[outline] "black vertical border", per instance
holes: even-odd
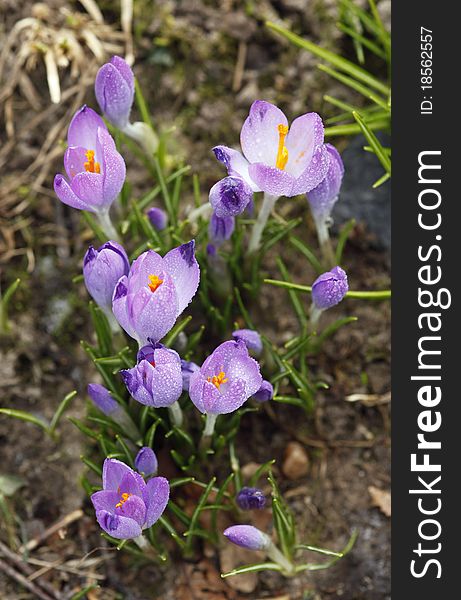
[[[392,600],[399,600],[440,600],[461,598],[459,579],[461,568],[459,549],[461,542],[461,470],[459,461],[461,446],[461,348],[459,342],[461,330],[461,315],[459,297],[461,273],[461,190],[460,137],[461,105],[458,92],[460,79],[461,5],[457,2],[420,0],[416,2],[394,0],[392,6],[393,100],[392,249],[393,314],[392,333],[393,446],[392,453]],[[439,286],[449,288],[452,296],[452,307],[442,311],[441,350],[442,400],[437,408],[442,414],[442,427],[431,439],[442,441],[441,450],[431,452],[433,462],[438,458],[442,466],[440,483],[442,507],[436,517],[443,528],[440,538],[432,542],[420,540],[417,526],[425,517],[418,512],[417,497],[408,493],[417,485],[417,474],[410,472],[410,455],[416,451],[418,427],[417,418],[422,408],[417,401],[418,384],[409,378],[417,372],[419,330],[417,316],[425,310],[418,306],[418,245],[429,247],[433,242],[442,248],[442,262],[431,261],[432,265],[441,265],[443,276]],[[423,231],[418,225],[418,194],[421,190],[418,180],[418,154],[425,150],[441,150],[441,185],[437,187],[442,194],[442,225],[438,232]],[[420,30],[421,26],[433,31],[433,91],[425,94],[420,87]],[[414,578],[410,571],[411,560],[419,558],[413,551],[420,541],[428,548],[441,542],[441,553],[423,555],[439,559],[442,569],[441,579],[436,577],[437,569],[432,565],[424,577]],[[424,95],[432,96],[433,115],[420,115],[420,103]],[[443,237],[439,242],[434,239],[437,233]],[[425,559],[419,559],[419,569]]]

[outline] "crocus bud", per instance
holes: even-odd
[[[88,394],[96,407],[104,414],[109,417],[122,428],[122,429],[127,435],[133,439],[138,438],[140,434],[136,426],[130,417],[124,409],[112,396],[111,392],[101,385],[92,383],[87,386]]]
[[[236,339],[241,339],[245,344],[248,349],[252,351],[258,356],[262,353],[263,347],[261,338],[258,332],[254,330],[248,329],[240,329],[233,331],[232,336]]]
[[[267,550],[271,544],[270,538],[264,533],[255,527],[248,525],[237,525],[227,528],[223,533],[229,541],[241,547],[252,550]]]
[[[109,121],[118,128],[123,129],[129,120],[130,113],[133,102],[135,89],[133,72],[125,60],[118,56],[113,56],[109,63],[104,64],[99,70],[96,76],[95,83],[95,96],[102,111]]]
[[[312,300],[315,307],[320,310],[324,310],[332,307],[339,303],[344,297],[348,290],[348,282],[346,273],[341,267],[337,266],[328,272],[321,274],[314,282],[312,286]]]
[[[266,498],[262,490],[258,488],[250,487],[243,487],[238,494],[236,500],[239,507],[243,510],[256,510],[263,509],[266,504]]]
[[[157,207],[152,207],[147,211],[147,215],[151,224],[155,229],[160,231],[166,228],[168,221],[168,217],[165,211]]]
[[[109,317],[113,319],[112,312],[112,298],[116,284],[121,277],[128,274],[130,266],[127,255],[123,247],[115,241],[109,241],[104,244],[97,250],[91,245],[84,256],[83,267],[83,272],[85,284],[88,291],[91,296],[98,305]]]
[[[243,213],[248,204],[253,198],[253,194],[252,190],[244,180],[238,177],[228,176],[217,182],[211,189],[209,195],[209,201],[215,213],[218,217],[234,217]]]
[[[200,368],[196,363],[187,361],[181,359],[181,364],[183,388],[184,392],[189,390],[190,378],[192,374],[200,369]]]
[[[111,417],[122,409],[121,408],[117,401],[113,398],[109,390],[107,390],[103,385],[91,383],[87,388],[88,394],[95,405],[101,412],[107,416]]]
[[[144,476],[155,475],[158,469],[158,461],[156,456],[153,450],[149,447],[142,447],[139,451],[135,458],[134,462],[136,470]]]
[[[325,144],[328,153],[329,161],[328,171],[324,179],[313,189],[307,195],[311,210],[315,220],[319,220],[328,219],[338,198],[344,172],[344,166],[340,154],[334,146],[330,144]]]
[[[235,218],[231,216],[223,217],[218,217],[213,211],[213,213],[210,219],[208,231],[209,238],[212,244],[219,246],[231,237],[235,227]]]
[[[272,385],[268,380],[263,380],[262,384],[258,391],[252,397],[257,401],[262,403],[268,401],[272,399],[274,394],[274,390]]]
[[[119,371],[129,392],[133,398],[142,404],[157,407],[168,407],[177,401],[181,395],[183,388],[183,382],[179,355],[175,351],[158,344],[142,347],[139,352],[137,365],[133,369]]]

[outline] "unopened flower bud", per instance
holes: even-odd
[[[317,309],[324,310],[332,307],[341,302],[348,290],[348,280],[345,272],[341,267],[337,266],[328,272],[321,274],[315,281],[312,286],[312,300],[314,305]]]
[[[211,189],[209,195],[209,200],[214,211],[218,217],[234,217],[243,213],[246,208],[253,197],[253,193],[250,187],[243,179],[236,177],[228,176],[217,182]]]
[[[272,385],[268,380],[263,380],[262,384],[260,388],[253,396],[255,400],[262,403],[268,401],[272,399],[274,394],[274,390]]]
[[[270,538],[264,533],[255,527],[248,525],[235,525],[226,529],[223,533],[229,541],[241,547],[252,550],[266,550],[271,544]]]
[[[139,451],[134,461],[135,467],[139,473],[140,473],[144,476],[155,475],[158,469],[158,461],[154,451],[149,447],[142,447]]]
[[[160,231],[166,228],[168,221],[168,217],[165,211],[157,207],[152,207],[147,211],[147,215],[152,226],[156,229]]]
[[[248,510],[263,509],[266,504],[266,498],[262,490],[258,488],[250,487],[243,487],[238,494],[236,500],[239,507],[244,510]]]

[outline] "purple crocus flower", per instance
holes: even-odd
[[[95,93],[97,101],[102,111],[109,121],[118,128],[123,129],[128,123],[135,92],[134,76],[132,70],[125,60],[118,56],[113,56],[109,63],[104,64],[99,70],[96,76],[95,83]]]
[[[68,147],[64,156],[64,165],[69,181],[61,174],[56,175],[54,181],[54,189],[59,199],[65,204],[77,209],[90,211],[100,215],[107,214],[112,203],[118,195],[124,183],[126,171],[124,160],[121,155],[117,152],[114,141],[109,133],[105,124],[100,116],[85,104],[74,116],[69,126],[67,139]]]
[[[227,528],[223,533],[229,541],[241,547],[252,550],[266,550],[270,547],[272,543],[269,537],[264,533],[255,527],[250,525],[237,525]]]
[[[168,217],[165,211],[157,207],[152,207],[147,211],[147,215],[152,226],[156,229],[160,231],[166,228],[168,221]]]
[[[139,451],[134,460],[135,467],[143,476],[156,475],[158,468],[158,461],[155,452],[149,447],[142,447]]]
[[[192,401],[200,412],[214,415],[230,413],[241,407],[247,399],[253,395],[261,386],[262,380],[258,362],[249,356],[245,343],[240,340],[235,341],[227,341],[218,346],[214,351],[205,361],[200,369],[191,375],[190,380],[189,394]]]
[[[231,237],[235,227],[235,217],[231,216],[220,217],[215,213],[213,211],[209,224],[208,233],[211,243],[217,246],[221,245]]]
[[[103,490],[96,492],[90,497],[95,509],[97,521],[103,530],[112,537],[119,539],[133,539],[141,536],[143,530],[152,526],[160,517],[168,504],[169,496],[169,483],[164,477],[154,477],[146,483],[141,475],[137,473],[124,463],[115,459],[105,459],[103,467]]]
[[[313,189],[308,194],[308,199],[312,213],[316,221],[328,219],[338,198],[344,172],[344,166],[340,154],[334,146],[330,144],[325,144],[328,154],[328,170],[324,179]]]
[[[245,181],[238,177],[228,176],[217,182],[211,189],[209,195],[209,200],[215,214],[219,217],[234,217],[243,213],[245,209],[253,198],[253,191]]]
[[[252,104],[249,114],[242,127],[240,139],[243,155],[236,150],[223,146],[218,146],[213,149],[217,159],[225,165],[229,175],[244,179],[253,191],[263,191],[272,196],[293,196],[308,192],[317,186],[325,177],[328,167],[328,156],[324,143],[324,130],[321,118],[315,113],[307,113],[294,120],[290,128],[286,117],[282,111],[271,103],[258,99]]]
[[[190,383],[190,378],[192,374],[201,368],[195,363],[190,361],[186,361],[181,359],[181,364],[183,387],[183,391],[188,391]]]
[[[167,253],[163,258],[152,250],[143,253],[133,262],[128,276],[123,276],[118,282],[114,292],[112,306],[113,312],[121,327],[142,346],[150,341],[155,343],[167,334],[174,324],[177,318],[185,309],[197,291],[200,275],[199,267],[194,254],[195,242],[191,241]]]
[[[239,507],[243,510],[259,510],[264,508],[266,504],[266,497],[264,493],[261,489],[253,487],[243,487],[239,492],[236,497],[236,501]]]
[[[233,331],[232,336],[236,339],[241,339],[245,344],[248,349],[252,351],[258,356],[262,353],[263,347],[261,337],[257,331],[249,329],[240,329]]]
[[[268,380],[263,380],[261,386],[257,392],[252,396],[255,400],[262,403],[268,401],[272,399],[274,394],[274,390],[272,385]]]
[[[341,267],[337,266],[322,274],[315,280],[312,286],[312,301],[316,309],[323,310],[330,308],[341,302],[348,290],[348,281],[346,273]]]
[[[160,344],[146,345],[139,350],[137,358],[138,362],[134,368],[120,371],[123,380],[131,396],[140,403],[158,408],[170,406],[178,400],[183,390],[183,382],[180,357],[175,351]]]
[[[84,256],[83,265],[83,272],[85,284],[88,291],[91,296],[102,310],[107,314],[109,318],[113,319],[112,310],[112,298],[116,284],[121,277],[128,274],[130,266],[127,255],[123,247],[118,243],[114,241],[109,241],[104,244],[97,250],[91,245]]]

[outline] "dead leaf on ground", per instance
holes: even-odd
[[[390,517],[391,515],[391,493],[388,491],[382,490],[374,486],[369,486],[368,490],[371,497],[372,505],[378,507],[385,516]]]

